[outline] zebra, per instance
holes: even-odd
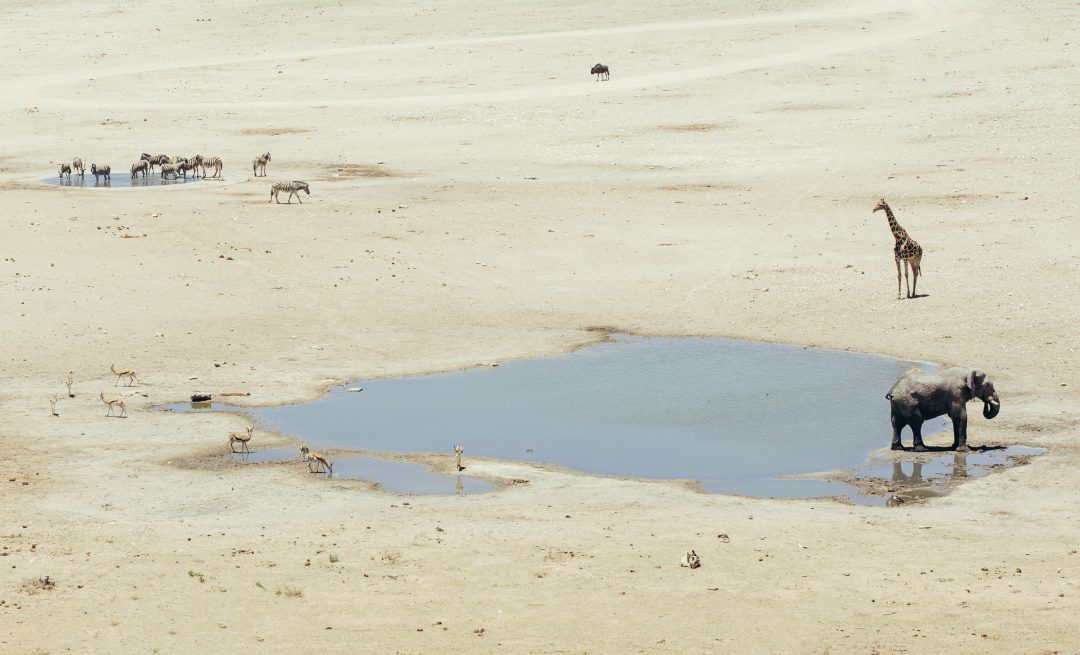
[[[294,194],[302,205],[302,203],[298,191],[303,190],[307,195],[311,195],[308,183],[301,181],[293,181],[291,182],[279,182],[273,185],[271,189],[270,201],[276,200],[279,205],[280,203],[278,196],[279,192],[285,191],[289,191],[288,204],[291,204],[291,199]]]
[[[108,165],[104,165],[98,169],[97,165],[92,163],[91,166],[91,171],[95,178],[95,184],[97,183],[99,176],[104,176],[106,181],[111,181],[111,167]]]
[[[60,178],[64,178],[63,177],[66,172],[69,179],[70,179],[72,171],[70,165],[65,162],[59,163],[59,174]]]
[[[141,159],[148,161],[150,170],[153,173],[155,166],[159,166],[165,163],[171,163],[171,159],[166,155],[162,154],[156,155],[151,155],[148,153],[142,153]]]
[[[202,165],[203,159],[202,155],[197,154],[187,159],[189,164],[190,168],[193,177],[198,177],[198,168]]]
[[[195,171],[195,166],[186,158],[178,157],[176,165],[175,164],[176,173],[187,179],[188,175],[188,171]]]
[[[258,177],[258,171],[262,169],[262,176],[266,177],[266,166],[269,161],[271,161],[271,156],[269,152],[261,155],[253,160],[253,172],[256,177]]]
[[[610,74],[609,67],[598,62],[591,70],[591,74],[597,75],[597,81],[603,80],[607,80],[610,78]]]
[[[72,163],[72,169],[78,172],[79,177],[85,177],[85,170],[83,162],[80,157],[74,157]]]
[[[160,177],[163,179],[171,179],[175,180],[178,176],[177,165],[170,163],[162,163],[160,167]]]
[[[212,177],[219,178],[223,167],[222,160],[218,157],[210,156],[208,157],[201,157],[201,165],[203,169],[203,179],[207,177],[206,172],[207,168],[212,167],[215,169],[215,173]]]
[[[131,169],[131,178],[134,179],[138,177],[138,174],[141,170],[144,179],[147,175],[150,167],[149,162],[145,159],[140,159],[139,161],[132,164]]]

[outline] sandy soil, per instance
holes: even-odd
[[[1023,6],[998,0],[736,0],[711,8],[699,3],[437,3],[248,1],[223,3],[11,2],[0,19],[6,58],[0,107],[0,313],[6,363],[0,370],[0,653],[280,652],[359,653],[1040,653],[1080,651],[1078,268],[1077,11],[1073,1]],[[496,462],[471,462],[474,473],[531,481],[487,496],[410,498],[313,478],[300,466],[199,468],[184,463],[226,447],[226,432],[245,427],[238,416],[174,416],[146,408],[199,391],[249,390],[248,403],[299,401],[350,378],[448,369],[562,351],[597,339],[600,325],[646,334],[723,335],[873,352],[984,368],[1004,398],[999,419],[971,421],[971,442],[1024,443],[1050,448],[1031,464],[967,483],[945,498],[914,507],[873,508],[702,495],[674,485],[592,478]],[[58,189],[37,184],[75,154],[123,173],[142,151],[220,155],[226,180],[154,190]],[[873,204],[884,195],[925,252],[921,299],[896,301],[891,234]],[[98,391],[113,391],[112,363],[137,370],[143,383],[122,391],[128,418],[107,418]],[[274,179],[306,179],[313,189],[302,205],[266,205]],[[76,383],[54,418],[46,400],[69,369]],[[270,178],[252,178],[249,161],[269,149]],[[587,71],[598,60],[611,66],[611,81],[596,83]],[[690,547],[703,558],[697,571],[677,565]],[[288,439],[256,434],[262,448]]]

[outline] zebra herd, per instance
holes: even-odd
[[[148,153],[142,153],[140,159],[131,165],[130,172],[131,178],[136,179],[141,173],[144,178],[149,174],[154,173],[155,166],[160,169],[160,178],[165,179],[175,179],[182,177],[186,180],[190,171],[193,178],[199,177],[199,168],[202,168],[202,177],[220,178],[223,167],[221,157],[197,155],[189,158],[180,156],[172,157],[163,154],[155,155]],[[213,169],[213,175],[207,176],[207,169]]]
[[[193,178],[199,177],[199,168],[203,169],[200,177],[221,179],[223,164],[220,157],[197,155],[192,157],[170,156],[164,154],[154,155],[142,153],[140,159],[133,163],[130,168],[131,179],[137,179],[141,173],[144,179],[158,168],[161,179],[177,180],[180,176],[187,180],[189,172]],[[296,180],[289,182],[278,182],[271,186],[270,201],[280,204],[279,193],[287,192],[287,204],[291,204],[294,195],[301,205],[300,191],[310,196],[310,188],[307,182]],[[70,180],[73,169],[79,177],[85,175],[83,160],[76,156],[70,164],[63,162],[59,164],[59,172],[61,180],[66,175]],[[251,160],[254,177],[265,177],[267,164],[271,161],[271,154],[267,152]],[[91,172],[95,177],[95,182],[102,175],[108,182],[111,178],[111,166],[91,164]],[[207,170],[212,168],[213,174],[208,176]]]

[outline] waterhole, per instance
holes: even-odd
[[[790,478],[824,471],[849,470],[852,478],[873,478],[877,469],[860,472],[872,452],[888,446],[891,436],[887,392],[898,377],[914,365],[929,370],[933,365],[863,354],[714,338],[645,338],[617,335],[610,341],[559,356],[424,376],[357,380],[311,403],[246,410],[270,429],[292,434],[315,448],[352,449],[389,453],[434,453],[452,457],[453,445],[462,444],[466,456],[535,462],[597,475],[695,482],[704,491],[780,498],[844,497],[859,503],[885,503],[889,482],[876,489],[835,480]],[[995,450],[969,455],[969,472],[1017,462],[1013,451]],[[946,417],[925,423],[924,435],[952,429]],[[970,421],[971,445],[978,447],[980,419],[976,411]],[[931,465],[923,465],[922,476],[932,484],[944,476],[928,474]],[[981,455],[994,460],[984,466]]]
[[[183,184],[192,184],[202,180],[191,177],[187,178],[165,179],[153,174],[146,177],[131,178],[129,171],[114,171],[108,181],[103,177],[96,178],[88,171],[85,176],[74,175],[70,176],[48,178],[43,181],[46,185],[79,188],[129,188],[173,186]]]

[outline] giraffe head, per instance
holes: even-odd
[[[872,211],[876,212],[880,210],[887,210],[890,208],[883,197]]]

